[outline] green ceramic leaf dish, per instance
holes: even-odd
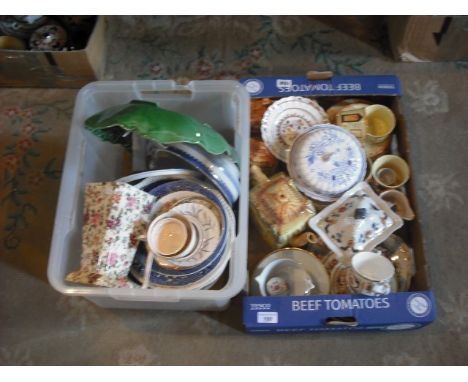
[[[224,137],[207,124],[203,123],[192,117],[162,108],[151,102],[134,100],[128,104],[111,107],[100,112],[88,118],[85,122],[85,127],[101,139],[109,142],[122,144],[129,148],[131,144],[131,140],[126,133],[133,132],[145,138],[159,142],[160,144],[185,143],[198,144],[211,154],[217,155],[225,153],[238,163],[237,153]]]

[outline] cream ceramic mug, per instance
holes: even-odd
[[[376,104],[365,107],[365,120],[367,128],[367,132],[366,137],[367,141],[371,143],[379,143],[385,141],[393,131],[396,125],[396,119],[394,114],[391,109],[383,105]]]

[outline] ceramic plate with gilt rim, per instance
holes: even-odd
[[[182,258],[164,258],[164,262],[179,268],[189,268],[200,264],[211,256],[216,248],[220,238],[222,224],[214,212],[208,207],[199,203],[189,202],[180,204],[172,208],[169,212],[175,214],[193,218],[198,222],[197,226],[202,230],[198,233],[202,244],[198,248],[197,252]]]
[[[327,115],[322,107],[315,100],[303,97],[293,96],[279,99],[269,106],[262,119],[261,128],[261,132],[262,138],[268,148],[276,158],[284,162],[288,161],[289,150],[295,139],[303,131],[315,125],[325,123],[328,121]]]
[[[377,195],[367,183],[361,182],[343,195],[340,199],[327,207],[309,220],[309,227],[319,235],[328,247],[337,255],[340,260],[350,259],[356,252],[371,251],[379,244],[387,239],[393,232],[402,227],[403,221],[397,214],[392,211],[388,204]]]
[[[323,202],[332,202],[336,200],[344,193],[363,180],[366,174],[367,162],[365,151],[357,139],[345,129],[331,124],[323,124],[312,127],[297,138],[292,146],[288,163],[288,171],[298,189],[311,198]]]

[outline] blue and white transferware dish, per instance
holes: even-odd
[[[298,189],[311,198],[321,202],[332,202],[364,179],[366,173],[367,161],[365,152],[358,140],[351,133],[340,127],[329,124],[315,126],[305,132],[296,139],[292,145],[288,162],[288,171]]]
[[[285,163],[288,159],[290,148],[297,136],[307,129],[315,125],[328,122],[328,118],[323,108],[314,100],[307,98],[295,96],[282,98],[270,105],[263,117],[261,125],[261,130],[262,138],[268,148],[274,156]]]
[[[309,220],[309,227],[318,234],[329,248],[335,253],[342,262],[348,262],[355,253],[370,251],[382,242],[403,225],[403,221],[372,189],[367,183],[361,182],[342,196],[339,200],[327,207]]]
[[[220,264],[226,265],[228,260],[224,257],[230,256],[230,250],[231,242],[235,236],[235,216],[230,207],[221,194],[205,185],[201,182],[197,183],[186,180],[180,180],[163,184],[151,189],[151,185],[147,186],[144,190],[156,196],[159,200],[171,194],[183,191],[186,192],[192,192],[193,194],[184,193],[182,197],[200,194],[216,204],[222,216],[222,226],[226,228],[221,230],[219,240],[211,256],[198,265],[187,269],[166,269],[155,263],[153,264],[150,276],[150,282],[151,286],[162,287],[187,287],[190,285],[197,285],[197,289],[202,280],[212,277],[211,273],[215,271],[222,273],[219,269]],[[142,280],[144,272],[147,252],[145,246],[141,245],[138,250],[133,263],[131,273],[138,280]],[[155,209],[157,210],[163,206],[160,206]]]
[[[159,145],[152,145],[155,147],[148,149],[153,151],[153,155],[149,165],[150,168],[156,167],[155,158],[157,151],[163,151],[171,153],[182,159],[207,177],[209,181],[215,185],[231,205],[236,202],[239,196],[240,188],[240,173],[238,168],[230,157],[224,154],[218,155],[214,155],[207,152],[202,148],[188,143],[177,143],[165,146]]]

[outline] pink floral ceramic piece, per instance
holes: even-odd
[[[87,183],[85,190],[85,199],[81,267],[79,271],[70,273],[67,277],[67,281],[111,287],[132,287],[127,278],[138,243],[137,237],[144,233],[152,215],[152,209],[156,198],[126,183],[112,182],[107,183]]]

